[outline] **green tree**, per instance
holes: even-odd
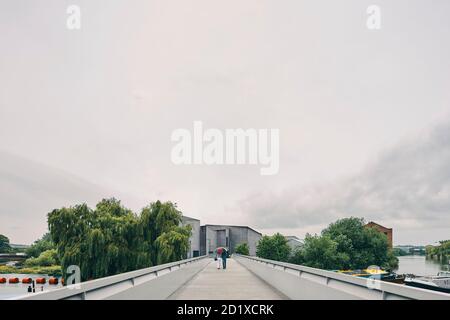
[[[392,254],[397,257],[400,256],[405,256],[409,254],[410,253],[408,253],[403,250],[399,248],[393,248],[392,250]]]
[[[27,267],[38,267],[59,265],[59,258],[56,249],[51,249],[49,250],[44,251],[36,258],[29,258],[25,260],[24,265]]]
[[[435,246],[426,246],[425,251],[427,256],[433,258],[435,257],[445,263],[447,263],[447,259],[448,261],[450,257],[450,240],[444,240],[439,242],[439,245]]]
[[[291,259],[291,262],[305,265],[311,267],[323,269],[334,269],[338,266],[348,264],[349,256],[345,253],[338,251],[338,243],[326,235],[322,236],[312,236],[307,234],[304,240],[304,245],[296,251]]]
[[[325,269],[363,269],[372,265],[376,265],[388,270],[398,268],[398,260],[390,249],[386,235],[373,228],[366,228],[363,219],[352,217],[338,220],[330,225],[322,231],[320,236],[315,236],[307,235],[304,242],[304,246],[294,253],[291,262],[313,267]]]
[[[322,231],[322,235],[328,237],[337,243],[337,252],[345,254],[350,258],[346,262],[342,261],[338,267],[348,269],[361,269],[366,268],[371,265],[377,265],[387,269],[391,269],[396,267],[395,263],[396,259],[390,251],[387,236],[373,228],[369,228],[365,227],[364,219],[353,217],[338,220],[330,225]]]
[[[112,199],[104,199],[97,204],[95,210],[90,209],[86,204],[77,205],[73,207],[57,209],[48,214],[49,229],[53,240],[57,247],[62,266],[63,276],[68,265],[76,265],[80,267],[82,280],[93,279],[125,272],[181,259],[186,256],[189,246],[190,226],[180,227],[182,214],[171,202],[162,203],[158,201],[144,208],[139,217],[130,210],[122,206],[119,200]]]
[[[182,213],[177,208],[175,204],[171,202],[164,202],[156,201],[143,209],[140,216],[140,223],[142,227],[145,244],[150,254],[150,258],[153,265],[162,263],[175,261],[180,259],[186,255],[189,248],[189,238],[191,234],[191,226],[180,227],[182,220]]]
[[[268,236],[266,235],[261,238],[257,245],[257,249],[256,254],[259,257],[272,260],[281,261],[285,262],[289,260],[291,249],[287,242],[287,240],[284,236],[279,233],[277,233],[272,236]]]
[[[235,252],[238,254],[245,255],[249,255],[249,247],[247,243],[239,243],[235,248]]]
[[[9,253],[11,250],[9,238],[1,234],[0,235],[0,253]]]
[[[155,244],[158,252],[157,255],[157,260],[158,264],[161,264],[180,260],[186,258],[187,251],[189,250],[189,238],[191,234],[191,226],[181,227],[177,226],[168,231],[163,233],[156,239]]]
[[[56,249],[56,247],[51,238],[51,237],[50,233],[45,233],[42,237],[34,242],[30,247],[25,250],[26,254],[30,257],[35,257],[35,258],[39,257],[42,252],[53,249]]]

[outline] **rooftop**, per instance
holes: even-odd
[[[184,220],[190,220],[201,221],[198,219],[187,216],[183,215],[182,218]]]
[[[304,241],[296,236],[285,236],[285,237],[288,241],[290,240],[298,242],[303,243],[303,242]]]
[[[230,225],[214,224],[205,224],[204,226],[221,227],[231,227],[242,228],[246,228],[251,230],[261,235],[263,234],[259,232],[252,228],[248,226],[236,225]]]
[[[392,228],[388,228],[375,222],[371,221],[369,222],[364,226],[369,226],[373,225],[383,228],[383,229],[392,230]]]

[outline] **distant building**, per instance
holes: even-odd
[[[411,250],[415,247],[412,245],[398,245],[393,248],[400,250],[405,254],[410,254]]]
[[[393,246],[393,229],[391,228],[387,228],[381,225],[371,221],[364,226],[367,227],[374,228],[380,232],[384,233],[387,237],[388,239],[389,247],[392,248]]]
[[[426,250],[425,246],[407,245],[398,245],[393,248],[396,249],[400,250],[404,253],[402,254],[415,255],[424,255],[426,251]]]
[[[291,252],[294,252],[297,248],[302,247],[304,243],[303,242],[302,240],[295,236],[285,236],[287,243],[290,247],[291,248]]]
[[[31,245],[19,244],[10,244],[10,246],[12,249],[23,250],[27,249],[31,247]]]
[[[247,243],[249,247],[249,255],[256,255],[256,248],[257,244],[261,238],[262,234],[247,226],[223,225],[211,225],[209,224],[201,226],[200,221],[201,220],[186,216],[182,216],[182,225],[190,225],[192,229],[192,233],[189,242],[189,250],[186,258],[196,257],[202,255],[212,254],[217,247],[225,247],[229,249],[230,253],[234,253],[236,246],[242,243]]]
[[[192,234],[189,240],[189,245],[190,247],[187,256],[187,258],[197,257],[200,256],[200,220],[186,216],[182,216],[182,225],[190,225],[192,228]]]
[[[190,225],[192,228],[192,234],[189,240],[190,249],[187,255],[188,258],[213,254],[214,250],[219,247],[227,247],[230,253],[234,253],[237,245],[245,243],[249,246],[249,255],[254,256],[256,255],[256,248],[259,241],[262,237],[261,233],[248,226],[228,225],[215,225],[211,224],[201,225],[200,220],[187,216],[183,216],[181,225]],[[296,237],[288,237],[288,243],[291,245],[296,247],[302,244],[301,240]]]
[[[203,255],[212,254],[217,247],[225,247],[229,249],[230,253],[234,253],[236,246],[242,243],[247,243],[249,247],[249,254],[254,256],[256,253],[256,248],[257,244],[261,238],[262,234],[247,226],[221,225],[210,225],[208,224],[200,227],[200,254]]]

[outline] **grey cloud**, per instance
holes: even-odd
[[[46,219],[46,214],[55,208],[85,202],[92,206],[103,197],[119,196],[114,191],[102,187],[59,169],[49,166],[21,157],[0,151],[0,233],[9,236],[12,243],[30,243],[38,238],[47,230]]]
[[[435,127],[424,134],[398,144],[390,149],[383,152],[357,175],[331,183],[304,187],[293,187],[279,194],[269,193],[257,193],[240,201],[239,206],[259,228],[297,228],[312,225],[326,224],[338,218],[346,216],[362,216],[369,220],[376,220],[391,223],[401,223],[403,227],[428,227],[432,228],[443,227],[450,227],[450,122]]]
[[[67,3],[47,0],[43,11],[41,2],[21,1],[0,1],[0,122],[0,150],[22,155],[25,159],[0,155],[0,232],[10,235],[13,242],[30,242],[46,230],[45,214],[53,208],[82,201],[95,202],[101,196],[115,195],[134,210],[157,198],[176,201],[182,210],[206,223],[248,224],[255,227],[285,227],[321,225],[347,214],[393,218],[412,225],[423,220],[424,238],[436,234],[426,224],[438,225],[448,206],[445,188],[448,177],[431,163],[428,169],[417,176],[417,165],[422,153],[431,153],[438,157],[436,165],[445,166],[439,150],[414,151],[409,157],[407,142],[400,153],[391,152],[393,159],[379,159],[373,166],[354,178],[337,181],[337,177],[354,174],[370,155],[449,110],[450,46],[448,42],[449,21],[441,16],[450,9],[450,1],[434,1],[432,6],[423,1],[410,0],[406,9],[402,2],[390,1],[383,3],[383,28],[376,32],[366,29],[366,5],[356,0],[347,1],[345,5],[330,1],[287,1],[282,7],[275,1],[236,1],[225,4],[217,1],[133,1],[133,5],[117,0],[110,0],[106,6],[103,1],[80,1],[82,12],[82,29],[73,32],[66,29]],[[280,128],[280,175],[262,178],[257,168],[249,166],[175,166],[170,160],[171,132],[178,128],[191,128],[194,120],[202,120],[208,128]],[[134,202],[130,197],[106,190],[98,185],[121,191],[144,199]],[[258,191],[239,203],[245,214],[234,207],[237,201],[254,190]],[[326,179],[333,183],[291,188]],[[403,158],[408,158],[408,169],[402,167]],[[415,219],[415,212],[422,212],[422,218]],[[416,239],[417,233],[410,232],[410,239]],[[432,174],[437,181],[426,180]],[[425,186],[415,189],[416,182]]]

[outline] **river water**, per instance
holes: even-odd
[[[399,268],[395,272],[398,274],[412,274],[420,276],[432,275],[436,275],[440,271],[449,271],[449,265],[443,264],[437,261],[432,259],[428,259],[424,256],[418,255],[412,255],[408,256],[402,256],[398,257],[399,261]]]
[[[30,284],[24,284],[20,283],[14,284],[5,283],[0,285],[0,300],[2,300],[20,296],[28,294],[27,290],[29,285]],[[28,277],[35,279],[39,277],[45,277],[47,280],[47,284],[42,285],[37,283],[35,288],[36,292],[52,290],[57,289],[62,287],[62,284],[54,285],[49,285],[48,283],[49,275],[29,274],[0,274],[0,277],[4,277],[8,279],[10,278],[17,277],[21,281],[23,278]]]

